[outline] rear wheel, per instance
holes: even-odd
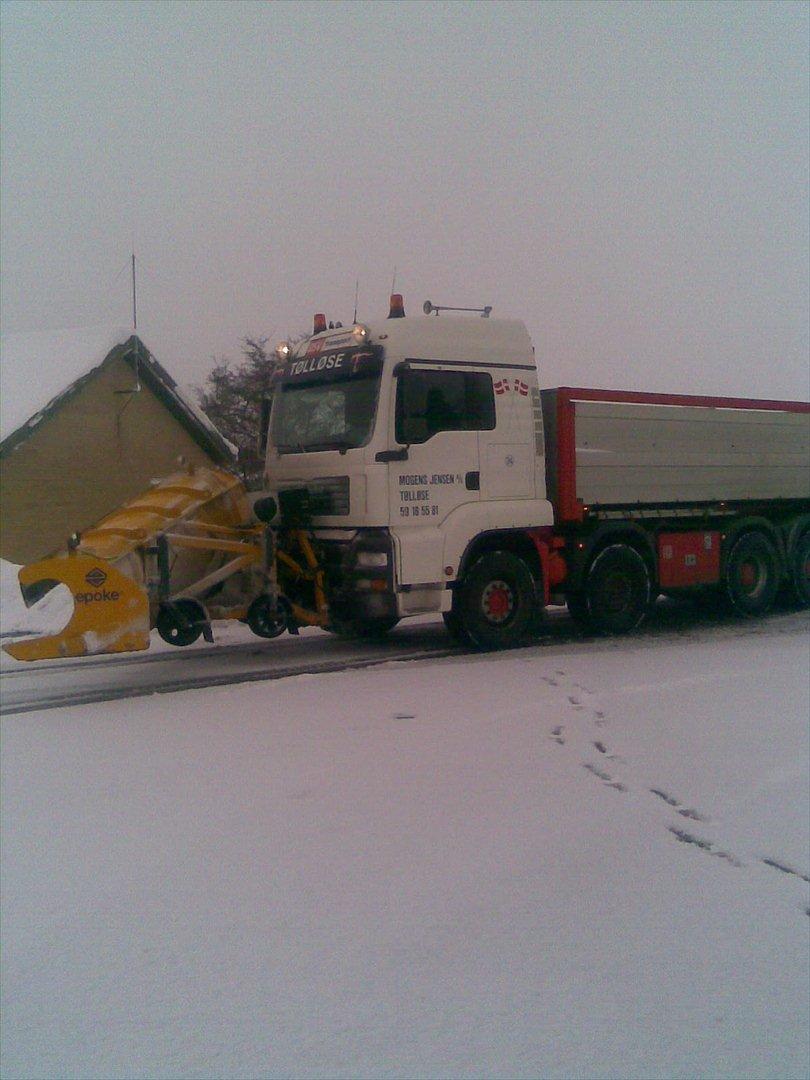
[[[588,571],[583,599],[584,605],[574,604],[579,616],[586,612],[588,625],[594,630],[601,633],[626,633],[638,627],[648,614],[651,601],[651,575],[646,562],[638,551],[625,544],[614,544],[605,548],[597,554]]]
[[[198,602],[188,599],[181,599],[176,601],[162,605],[158,613],[155,624],[161,638],[168,643],[178,646],[188,646],[199,638],[207,621],[205,611]]]
[[[480,648],[493,649],[513,647],[525,639],[531,630],[536,607],[534,580],[528,567],[522,559],[508,552],[493,552],[480,557],[466,575],[458,595],[458,604],[451,616],[451,624],[457,614],[459,631],[473,644]]]
[[[793,589],[797,600],[803,606],[810,606],[810,531],[807,531],[797,539],[792,548],[790,555],[790,570]]]
[[[778,553],[774,545],[764,533],[754,531],[744,534],[733,545],[726,560],[724,579],[725,595],[732,608],[742,615],[753,616],[765,613],[772,605],[780,585],[780,562]]]

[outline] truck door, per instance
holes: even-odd
[[[495,428],[495,409],[492,377],[484,371],[450,369],[414,362],[398,374],[393,420],[395,443],[407,446],[407,460],[390,462],[389,469],[390,520],[392,529],[399,537],[399,579],[404,584],[442,581],[442,524],[453,511],[464,504],[478,502],[480,498],[480,458],[479,433]]]

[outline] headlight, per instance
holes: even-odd
[[[388,552],[361,551],[356,554],[356,566],[366,568],[376,568],[385,569],[388,565]]]
[[[364,343],[369,339],[370,333],[369,329],[365,326],[360,324],[353,325],[352,334],[356,341],[360,343]]]

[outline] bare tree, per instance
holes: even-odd
[[[197,389],[201,408],[221,433],[238,448],[238,469],[249,487],[259,486],[263,463],[259,450],[261,419],[267,412],[263,402],[271,400],[277,376],[277,359],[274,353],[267,350],[267,338],[255,338],[245,337],[241,349],[243,360],[237,363],[224,359],[216,362],[203,387]]]

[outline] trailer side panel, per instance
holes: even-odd
[[[683,504],[810,498],[810,408],[797,403],[755,402],[726,404],[722,398],[711,404],[665,404],[662,397],[622,394],[623,400],[610,400],[610,392],[554,390],[558,429],[561,420],[574,428],[575,500],[590,507]],[[558,460],[555,477],[561,517],[571,520],[570,461]]]

